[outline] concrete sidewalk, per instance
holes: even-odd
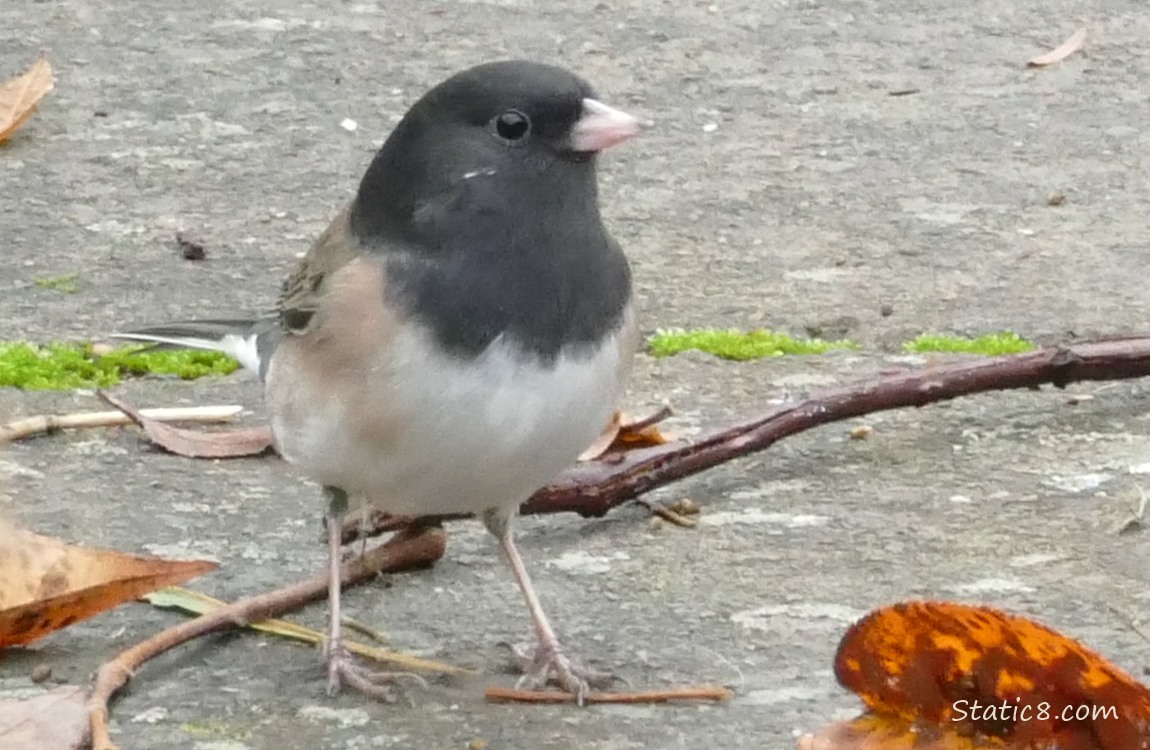
[[[647,330],[676,326],[762,327],[853,338],[864,352],[735,364],[697,355],[640,360],[626,407],[639,413],[667,398],[677,410],[669,429],[686,435],[768,409],[772,403],[904,364],[899,344],[922,331],[974,334],[1010,329],[1041,342],[1146,329],[1150,20],[1142,0],[883,4],[864,0],[555,4],[518,0],[400,4],[270,0],[251,10],[229,4],[53,0],[7,4],[0,13],[0,77],[19,73],[44,48],[57,69],[57,86],[32,121],[0,153],[0,340],[90,339],[125,325],[267,309],[282,276],[351,194],[373,151],[411,101],[450,71],[508,55],[565,63],[594,81],[605,101],[654,121],[654,129],[603,162],[604,213],[633,260]],[[433,569],[354,590],[347,598],[349,615],[387,631],[394,647],[477,669],[478,676],[407,693],[413,704],[375,705],[354,694],[327,699],[317,653],[252,633],[207,638],[145,666],[114,710],[122,750],[461,748],[481,738],[489,749],[791,748],[795,734],[855,712],[859,702],[836,686],[830,667],[838,640],[852,619],[876,606],[915,596],[988,603],[1031,616],[1084,641],[1136,675],[1150,662],[1150,649],[1130,625],[1150,618],[1150,534],[1116,534],[1150,467],[1150,395],[1143,381],[982,396],[921,410],[874,415],[871,440],[850,441],[846,423],[814,431],[662,491],[659,498],[692,497],[705,509],[695,531],[653,526],[642,508],[625,508],[601,520],[524,518],[519,539],[549,613],[574,656],[617,671],[638,688],[720,681],[737,691],[729,706],[569,708],[486,705],[482,687],[513,682],[495,642],[528,638],[528,621],[510,576],[477,523],[451,525],[448,556]],[[322,565],[320,492],[276,459],[196,462],[154,452],[131,430],[70,433],[17,444],[0,457],[10,497],[0,514],[30,528],[86,544],[222,562],[194,587],[225,599],[252,594],[307,576]],[[0,689],[24,685],[37,663],[80,685],[107,656],[180,620],[178,615],[132,604],[70,628],[0,662]],[[209,382],[134,381],[116,391],[139,406],[241,403],[253,424],[263,415],[257,383],[241,375]],[[0,415],[102,409],[91,394],[0,391]],[[1091,31],[1086,51],[1048,70],[1023,65],[1085,24]],[[202,239],[210,258],[196,265],[178,258],[173,236],[182,229]],[[35,280],[78,273],[75,295],[36,287]],[[312,606],[296,619],[322,628],[323,606]]]

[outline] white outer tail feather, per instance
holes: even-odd
[[[257,343],[257,334],[253,332],[248,334],[229,333],[217,339],[192,336],[163,336],[144,333],[117,333],[112,335],[114,338],[141,342],[166,344],[180,347],[216,351],[232,356],[246,369],[258,374],[260,370],[260,361]]]

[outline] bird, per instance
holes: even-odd
[[[346,685],[374,695],[397,675],[365,671],[342,646],[340,589],[341,525],[349,512],[366,504],[400,516],[475,513],[497,541],[525,600],[537,641],[518,684],[535,690],[553,684],[582,700],[599,674],[570,661],[540,603],[513,536],[513,521],[520,503],[562,471],[602,432],[628,380],[639,336],[629,261],[602,221],[598,196],[597,155],[640,134],[644,127],[637,118],[604,103],[588,82],[566,68],[525,60],[500,60],[465,69],[434,86],[412,105],[371,160],[350,203],[341,210],[282,284],[275,312],[253,318],[188,320],[115,333],[115,338],[226,352],[259,375],[276,447],[285,458],[320,485],[327,503],[328,617],[324,654],[329,695]]]

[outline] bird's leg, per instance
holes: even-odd
[[[329,695],[337,695],[341,686],[341,670],[343,658],[342,636],[341,589],[342,544],[341,539],[342,522],[348,508],[348,500],[346,492],[336,487],[324,487],[324,493],[328,500],[326,519],[328,540],[328,630],[324,648],[324,658],[327,669],[328,686],[327,691]]]
[[[328,500],[327,521],[328,544],[329,604],[327,637],[324,646],[324,658],[327,674],[327,692],[330,697],[336,695],[344,683],[377,700],[392,701],[394,696],[388,685],[402,678],[411,678],[426,685],[419,676],[409,673],[385,672],[367,670],[356,663],[349,652],[342,646],[341,599],[342,578],[341,574],[342,522],[348,510],[348,498],[346,492],[336,487],[324,486],[324,493]]]
[[[483,515],[484,526],[497,538],[527,605],[537,637],[537,645],[533,656],[528,657],[511,648],[523,673],[516,687],[539,689],[552,682],[573,695],[581,706],[590,687],[608,684],[615,679],[613,675],[574,666],[563,653],[558,640],[542,608],[513,538],[511,521],[516,509],[499,508],[486,511]]]

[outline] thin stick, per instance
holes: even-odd
[[[658,502],[651,501],[644,499],[636,499],[636,502],[644,506],[655,516],[674,525],[685,528],[695,528],[699,523],[696,519],[685,516]]]
[[[146,640],[127,649],[100,667],[88,704],[88,710],[93,750],[118,750],[110,737],[108,726],[109,703],[114,694],[125,685],[139,667],[151,659],[177,646],[204,635],[275,617],[325,596],[327,591],[327,577],[325,573],[302,582],[271,592],[247,598],[165,630]],[[401,531],[385,543],[344,564],[342,574],[345,588],[370,580],[379,572],[396,572],[430,565],[442,556],[446,547],[446,535],[441,528],[422,527]]]
[[[631,432],[640,432],[661,422],[673,416],[673,411],[669,405],[663,404],[657,411],[646,417],[642,418],[630,423],[621,425],[619,431],[624,433]]]
[[[130,419],[120,411],[102,411],[56,415],[39,415],[19,419],[0,426],[0,443],[10,442],[63,429],[74,429],[131,425]],[[188,407],[144,409],[140,412],[146,417],[163,422],[219,423],[231,421],[244,407],[235,405]]]
[[[617,693],[591,692],[584,696],[584,703],[645,704],[663,703],[677,701],[728,701],[734,696],[729,689],[718,686],[701,686],[696,687],[637,692]],[[524,690],[496,687],[491,687],[485,690],[485,699],[494,702],[571,703],[576,702],[576,696],[565,692]]]

